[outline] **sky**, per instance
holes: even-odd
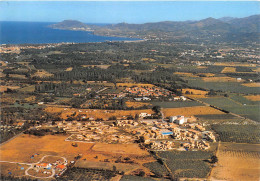
[[[119,23],[123,22],[130,23],[144,23],[148,22],[171,21],[200,20],[210,17],[219,18],[229,16],[239,18],[257,14],[260,14],[260,2],[254,1],[137,1],[139,2],[133,1],[0,1],[0,21],[21,21],[44,22],[58,22],[69,19],[72,20],[78,20],[87,23]]]

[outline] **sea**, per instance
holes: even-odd
[[[56,23],[44,22],[16,22],[0,21],[0,44],[35,44],[58,43],[85,43],[94,42],[117,41],[134,41],[139,39],[130,38],[124,37],[111,37],[94,35],[92,32],[84,31],[80,31],[62,30],[49,28],[48,25]]]

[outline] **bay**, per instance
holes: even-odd
[[[2,21],[0,24],[0,44],[35,44],[58,43],[66,42],[71,43],[83,43],[94,42],[117,41],[133,41],[138,39],[129,38],[123,37],[111,37],[94,35],[92,32],[82,31],[74,31],[66,30],[52,29],[47,26],[56,23],[44,22],[12,22]]]

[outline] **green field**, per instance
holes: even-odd
[[[203,88],[208,90],[212,89],[216,91],[221,90],[219,91],[230,92],[238,93],[253,94],[260,94],[260,89],[257,87],[247,87],[240,84],[242,83],[236,82],[204,82],[201,78],[185,77],[187,78],[183,78],[188,81],[188,85],[192,87],[198,87]]]
[[[35,90],[35,85],[31,85],[23,88],[18,89],[18,91],[23,92],[34,92]]]
[[[260,141],[260,126],[258,125],[233,125],[221,124],[223,125],[217,124],[215,124],[211,126],[214,131],[219,135],[219,139],[222,141],[227,142],[248,143],[259,143]]]
[[[244,119],[240,119],[237,117],[231,114],[212,114],[210,115],[194,115],[198,118],[204,122],[205,121],[209,121],[209,123],[219,123],[232,122],[241,123],[245,120]]]
[[[167,170],[164,166],[165,165],[163,165],[156,161],[157,162],[152,162],[143,164],[143,166],[144,166],[151,170],[151,173],[152,171],[155,175],[162,176],[167,175],[168,171]]]
[[[135,176],[131,175],[125,175],[119,180],[122,181],[156,181],[154,179],[146,177]]]
[[[168,167],[172,170],[173,174],[177,177],[199,178],[206,178],[209,174],[211,170],[211,168],[210,164],[205,161],[206,160],[210,159],[213,154],[213,152],[199,151],[164,151],[162,152],[158,152],[158,155],[166,160],[166,163]]]
[[[166,102],[162,102],[152,101],[154,102],[150,102],[155,106],[161,106],[163,108],[173,108],[186,107],[201,106],[204,104],[199,103],[196,101],[176,101]]]
[[[260,122],[259,102],[254,103],[250,104],[245,104],[246,103],[250,103],[254,101],[250,101],[244,100],[246,99],[241,96],[230,96],[232,97],[228,97],[204,98],[198,99],[209,104],[219,107],[223,109],[242,116],[253,120],[256,121]],[[244,104],[241,104],[243,103],[244,101]],[[233,99],[234,97],[234,101]]]

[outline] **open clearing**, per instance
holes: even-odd
[[[72,71],[73,69],[73,67],[69,67],[64,71]]]
[[[91,149],[94,151],[98,151],[110,153],[128,154],[137,155],[148,155],[148,152],[140,149],[138,145],[136,144],[110,144],[100,143],[96,143],[94,147]]]
[[[145,113],[151,114],[154,113],[151,109],[135,110],[108,110],[88,109],[84,109],[66,108],[55,106],[51,107],[51,106],[48,107],[44,110],[50,113],[58,113],[62,119],[67,119],[69,115],[70,116],[74,114],[75,114],[75,116],[84,114],[88,116],[88,117],[99,118],[107,119],[113,116],[120,117],[126,116],[130,116],[130,115],[134,117],[136,114]],[[218,114],[226,114],[214,108],[213,108],[205,106],[192,106],[194,107],[173,108],[167,108],[163,109],[164,114],[166,117],[176,115],[181,115],[188,116],[197,115]]]
[[[108,170],[113,170],[113,166],[115,166],[118,171],[123,172],[121,171],[127,172],[135,169],[139,167],[139,165],[135,164],[116,163],[102,162],[96,162],[90,161],[80,160],[74,165],[77,167],[81,168],[98,169],[103,168],[101,169]]]
[[[137,102],[127,101],[126,104],[127,107],[139,108],[140,107],[152,105],[149,103],[141,102]]]
[[[251,101],[260,101],[260,95],[247,95],[249,96],[244,96],[245,98]]]
[[[0,92],[3,92],[7,90],[7,89],[16,90],[14,89],[18,89],[21,87],[19,86],[0,86]]]
[[[190,77],[197,77],[199,76],[192,74],[194,73],[180,72],[175,72],[174,74],[181,76]]]
[[[66,157],[69,160],[73,160],[74,157],[81,153],[87,152],[94,143],[79,143],[77,148],[71,146],[71,142],[63,141],[68,137],[64,135],[48,135],[40,137],[28,135],[24,134],[5,144],[1,146],[1,161],[10,161],[26,163],[33,163],[38,162],[43,155],[47,155],[62,156]],[[39,157],[34,157],[36,158],[31,159],[31,155],[36,153],[40,154]]]
[[[256,64],[243,63],[239,62],[215,62],[214,65],[217,66],[232,66],[230,67],[235,66],[235,67],[238,66],[253,67],[255,67],[258,65]]]
[[[120,158],[124,159],[128,157],[134,163],[134,167],[125,167],[126,171],[136,168],[143,168],[142,164],[145,163],[155,161],[155,160],[147,151],[143,150],[136,144],[116,144],[94,143],[89,143],[77,142],[77,147],[72,146],[73,142],[69,141],[64,141],[68,135],[48,135],[40,137],[30,135],[22,134],[22,135],[5,144],[1,145],[1,161],[15,162],[24,163],[35,163],[40,161],[43,156],[48,155],[64,157],[68,160],[68,162],[72,161],[76,156],[80,155],[82,156],[81,161],[100,162],[105,162],[106,159],[109,163],[113,163]],[[8,169],[13,171],[12,175],[18,175],[20,176],[24,174],[24,170],[20,172],[20,169],[16,163],[1,163],[1,171],[8,174]],[[101,166],[100,169],[102,169],[104,165],[95,165],[97,166]],[[31,158],[31,155],[35,155],[36,153],[39,154]],[[51,158],[50,156],[46,161]],[[125,165],[128,166],[129,164]]]
[[[19,91],[24,92],[34,92],[35,90],[35,85],[32,85],[18,89]]]
[[[32,77],[39,77],[43,78],[44,77],[49,77],[54,75],[42,69],[40,70],[38,70],[34,75],[33,73]]]
[[[208,90],[212,89],[216,91],[219,90],[226,92],[231,92],[249,94],[260,94],[260,90],[259,87],[248,87],[240,84],[244,81],[236,82],[238,81],[232,82],[217,82],[219,83],[213,82],[208,82],[204,81],[200,78],[185,77],[184,79],[188,81],[188,85],[192,87],[199,87]],[[209,80],[215,78],[213,77],[203,77],[206,78]],[[220,77],[217,77],[217,79],[220,79]],[[235,79],[234,77],[233,79]]]
[[[98,67],[102,69],[106,69],[112,65],[82,65],[82,67]]]
[[[188,90],[189,93],[195,95],[193,94],[198,95],[205,95],[209,92],[207,91],[199,90],[195,89],[191,89],[185,88],[187,89],[182,89],[182,93],[185,94]]]
[[[217,167],[213,168],[211,175],[211,179],[214,180],[227,180],[231,181],[244,180],[259,180],[260,176],[260,153],[259,155],[260,145],[258,144],[247,144],[227,143],[221,143],[220,146],[218,153],[217,151],[218,162]]]
[[[67,119],[67,116],[71,116],[72,114],[76,113],[75,117],[76,116],[80,114],[84,114],[88,116],[88,117],[99,118],[107,119],[112,116],[121,117],[126,116],[130,116],[130,115],[134,117],[137,113],[138,114],[145,112],[150,114],[154,112],[150,109],[138,110],[108,110],[90,109],[80,109],[70,108],[66,108],[55,106],[51,107],[49,106],[44,110],[50,113],[60,113],[60,117],[63,119]]]
[[[148,84],[136,83],[117,83],[117,86],[127,87],[131,87],[135,86],[140,87],[150,87],[148,88],[156,87],[152,84]]]
[[[240,82],[243,80],[238,81],[236,78],[230,77],[204,77],[201,79],[205,82]]]
[[[236,72],[236,68],[234,67],[226,67],[220,72],[223,73],[235,73]]]

